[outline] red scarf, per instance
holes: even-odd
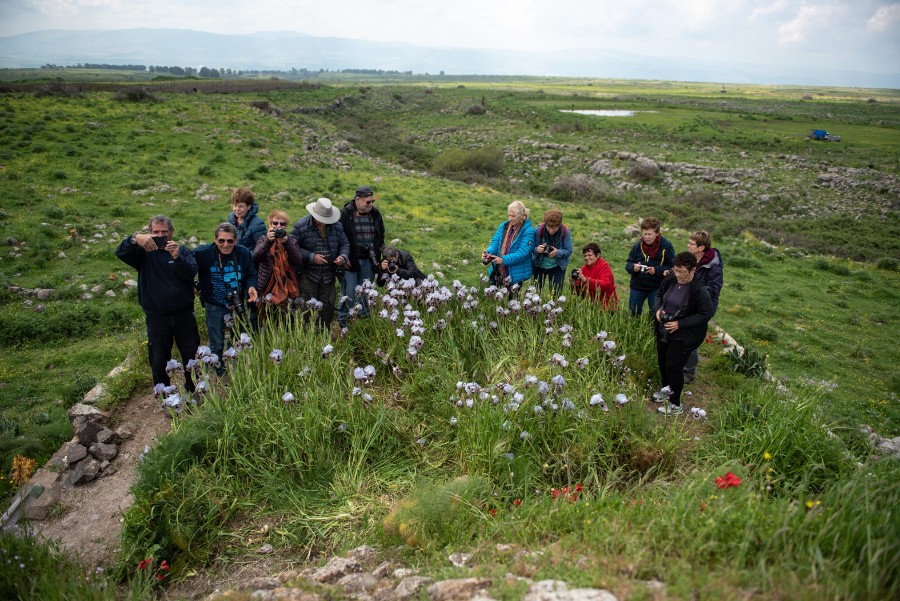
[[[659,251],[661,244],[661,236],[657,235],[657,236],[653,244],[649,246],[641,239],[641,250],[649,260],[655,258]]]
[[[711,262],[715,256],[715,249],[709,248],[704,254],[702,258],[698,262],[698,267],[707,264]]]
[[[288,260],[287,253],[283,246],[283,240],[276,239],[269,252],[273,260],[273,266],[271,276],[267,285],[266,289],[260,297],[261,299],[268,294],[271,294],[271,302],[276,305],[280,304],[290,298],[297,298],[301,295],[294,271]]]

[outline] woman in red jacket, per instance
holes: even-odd
[[[618,299],[613,273],[609,265],[601,256],[601,250],[598,244],[590,243],[583,247],[583,256],[585,264],[582,268],[573,271],[571,277],[571,285],[574,291],[583,296],[589,296],[602,304],[605,309],[612,310],[617,309]]]

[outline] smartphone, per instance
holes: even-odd
[[[168,242],[167,236],[153,236],[152,238],[156,244],[157,248],[161,250],[164,250]]]

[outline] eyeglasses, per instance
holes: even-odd
[[[218,239],[215,241],[219,244],[230,245],[234,245],[235,243],[235,239]]]
[[[271,225],[276,226],[285,226],[288,224],[287,221],[277,221],[273,220],[271,223]]]
[[[697,245],[693,240],[689,240],[689,243],[688,241],[687,246],[697,246]]]

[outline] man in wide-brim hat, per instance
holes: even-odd
[[[335,309],[336,294],[335,285],[335,276],[342,273],[343,266],[347,263],[350,249],[348,240],[339,221],[340,213],[332,204],[331,200],[324,197],[306,205],[309,214],[296,222],[290,236],[296,240],[307,268],[302,273],[300,283],[302,297],[307,301],[315,299],[322,303],[317,320],[326,329],[330,328]]]

